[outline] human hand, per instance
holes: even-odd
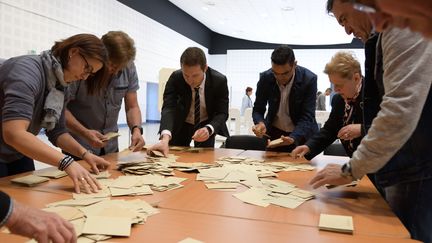
[[[361,124],[350,124],[345,126],[340,129],[337,135],[338,138],[344,140],[351,140],[361,136]]]
[[[76,234],[73,225],[56,214],[29,207],[14,200],[13,210],[6,224],[9,230],[13,233],[35,239],[38,243],[50,243],[48,242],[57,243],[73,243],[77,242]]]
[[[203,142],[209,139],[210,135],[206,126],[195,131],[194,135],[192,137],[193,140],[197,142]]]
[[[143,137],[140,133],[138,129],[134,129],[134,132],[132,133],[131,140],[131,146],[128,148],[134,152],[141,151],[143,147],[145,144],[144,138]]]
[[[253,126],[252,125],[252,130],[256,136],[262,138],[266,133],[267,132],[266,127],[264,123],[265,122],[259,122],[259,123]]]
[[[87,141],[92,147],[97,148],[101,148],[105,146],[106,146],[107,141],[107,137],[102,134],[98,131],[88,129],[90,130],[87,130],[85,137]]]
[[[279,138],[283,141],[282,142],[273,144],[270,144],[270,140],[268,140],[268,143],[267,148],[274,148],[283,146],[287,146],[292,144],[294,143],[294,139],[288,136],[281,136],[281,138]]]
[[[352,182],[351,178],[342,176],[341,172],[341,165],[333,164],[328,164],[324,169],[320,171],[313,177],[309,183],[315,189],[322,186],[326,184],[335,185],[342,185],[347,184]]]
[[[302,146],[297,146],[291,153],[292,157],[296,158],[300,158],[304,157],[304,155],[310,152],[310,148],[306,145],[300,145]]]
[[[91,175],[89,171],[84,168],[79,164],[76,162],[72,162],[65,170],[65,171],[72,180],[74,184],[74,188],[76,193],[81,193],[82,188],[87,194],[94,192],[94,193],[98,192],[98,190],[102,189],[98,181]]]
[[[151,151],[159,151],[163,153],[165,157],[167,157],[169,152],[169,149],[168,140],[162,139],[157,143],[153,145],[149,148],[147,150],[147,154],[151,155]]]

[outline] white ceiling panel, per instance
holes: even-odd
[[[317,45],[350,43],[353,37],[346,35],[343,29],[334,18],[328,15],[325,9],[326,0],[168,0],[206,26],[213,31],[225,35],[248,40],[270,43],[282,43],[304,45]]]

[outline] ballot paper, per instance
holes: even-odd
[[[279,145],[283,143],[284,141],[283,142],[282,138],[278,138],[278,139],[273,140],[269,142],[268,146],[271,147]]]
[[[185,239],[178,242],[179,243],[205,243],[203,242],[189,237]]]
[[[131,228],[132,223],[130,218],[113,217],[97,216],[89,216],[86,220],[82,233],[87,234],[98,234],[116,236],[130,236]]]
[[[10,181],[13,183],[14,183],[31,187],[34,186],[35,186],[41,183],[49,181],[49,179],[45,177],[42,177],[34,175],[27,175],[27,176],[15,178]]]
[[[120,134],[116,132],[109,132],[104,135],[106,138],[103,140],[104,142],[109,140],[120,136]]]
[[[42,177],[46,177],[56,179],[66,176],[67,176],[67,173],[65,171],[61,171],[59,170],[55,167],[48,167],[50,168],[41,169],[43,170],[38,170],[33,172],[34,175]]]
[[[264,189],[256,188],[252,188],[243,192],[235,194],[232,195],[237,198],[246,203],[259,206],[266,207],[271,204],[269,202],[264,199],[267,199],[267,193]]]
[[[324,214],[320,214],[319,227],[320,230],[332,231],[336,232],[347,233],[352,234],[354,229],[353,222],[353,218],[350,216],[334,215]]]
[[[150,151],[150,156],[157,157],[165,157],[163,153],[159,151],[155,150],[151,150],[153,151]]]

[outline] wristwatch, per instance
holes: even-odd
[[[349,178],[353,180],[354,180],[354,178],[352,174],[352,171],[351,164],[348,162],[344,164],[341,169],[341,176]]]
[[[142,127],[138,125],[136,125],[132,126],[132,128],[130,130],[132,134],[134,130],[136,128],[140,129],[139,130],[141,135],[143,135],[143,128]]]

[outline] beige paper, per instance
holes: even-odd
[[[209,184],[205,184],[208,189],[236,189],[238,184],[234,183],[207,183]]]
[[[116,132],[109,132],[103,136],[107,137],[103,140],[104,142],[109,140],[120,136],[120,134]]]
[[[131,228],[131,219],[127,218],[112,217],[96,216],[89,216],[86,221],[83,230],[83,234],[99,234],[103,235],[122,236],[130,236]]]
[[[68,221],[74,220],[76,219],[83,218],[84,216],[84,215],[79,209],[72,207],[64,206],[61,206],[57,207],[52,207],[43,209],[44,211],[56,213],[57,214],[64,219]]]
[[[270,141],[268,145],[269,147],[278,145],[283,143],[283,142],[282,138],[280,138]]]
[[[259,206],[266,207],[269,205],[269,202],[265,200],[268,196],[266,191],[262,189],[255,188],[251,188],[251,189],[245,191],[241,193],[233,194],[233,196],[237,198],[246,203]]]
[[[45,169],[34,171],[33,174],[37,176],[45,177],[57,179],[68,175],[67,174],[65,171],[61,171],[59,170],[55,167],[50,167]]]
[[[178,242],[179,243],[205,243],[203,242],[189,237],[185,239]]]
[[[325,214],[320,214],[319,227],[320,230],[334,231],[337,232],[346,233],[350,233],[352,234],[354,229],[352,216],[333,215]]]
[[[27,175],[27,176],[15,178],[10,181],[21,185],[30,186],[34,186],[41,183],[49,181],[49,179],[45,177],[42,177],[34,175]]]

